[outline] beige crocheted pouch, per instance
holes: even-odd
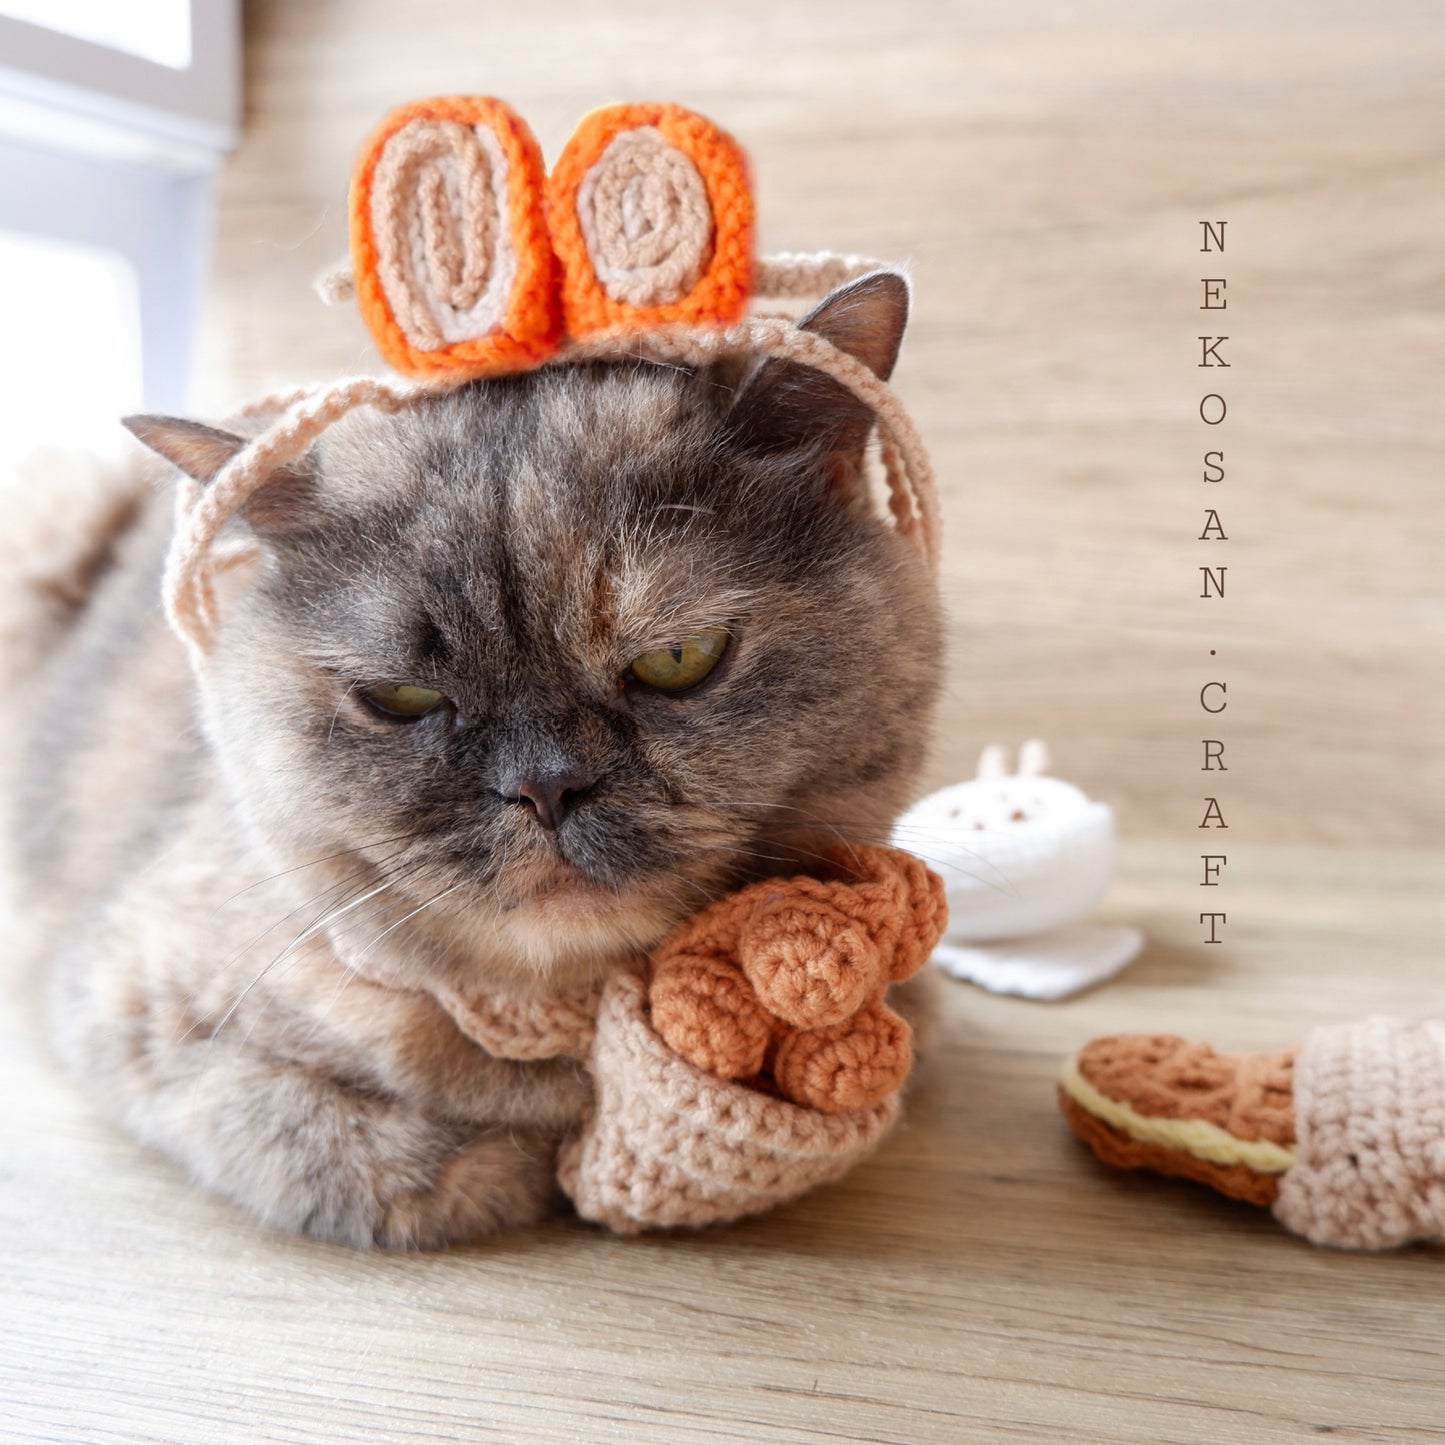
[[[666,1226],[698,1226],[760,1212],[842,1175],[877,1146],[898,1118],[899,1100],[895,1095],[870,1110],[828,1116],[704,1074],[669,1050],[647,1021],[645,982],[625,973],[609,980],[601,1002],[590,1062],[597,1086],[597,1108],[582,1132],[562,1146],[558,1179],[582,1216],[624,1234]]]
[[[1445,1023],[1371,1019],[1317,1029],[1308,1036],[1295,1067],[1295,1104],[1298,1128],[1298,1159],[1281,1180],[1274,1214],[1288,1228],[1319,1244],[1379,1250],[1411,1242],[1445,1241]]]

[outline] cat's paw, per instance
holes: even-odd
[[[369,1242],[379,1247],[406,1250],[427,1250],[474,1242],[508,1228],[534,1223],[550,1214],[555,1197],[555,1140],[533,1131],[510,1129],[491,1132],[471,1139],[440,1163],[431,1182],[393,1197],[381,1208]]]

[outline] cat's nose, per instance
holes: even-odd
[[[498,792],[506,801],[528,807],[542,826],[554,831],[595,784],[595,779],[576,772],[538,774],[508,781]]]

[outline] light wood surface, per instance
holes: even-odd
[[[22,1441],[844,1441],[1395,1442],[1445,1439],[1445,1250],[1360,1258],[1310,1249],[1256,1213],[1178,1184],[1109,1175],[1073,1144],[1055,1110],[1051,1082],[1060,1057],[1096,1032],[1168,1028],[1241,1049],[1276,1045],[1329,1018],[1442,1010],[1445,753],[1441,361],[1445,356],[1445,19],[1434,4],[954,4],[506,5],[457,0],[271,0],[250,10],[247,139],[225,178],[200,404],[219,408],[263,386],[374,366],[360,323],[310,301],[308,279],[341,251],[348,157],[375,116],[400,99],[459,88],[509,96],[553,155],[583,110],[614,97],[675,97],[719,118],[752,150],[767,247],[832,246],[912,259],[918,309],[898,381],[936,455],[948,517],[949,691],[931,781],[964,775],[984,741],[1050,737],[1063,774],[1119,804],[1128,846],[1104,915],[1145,927],[1149,952],[1122,980],[1065,1005],[1032,1005],[949,986],[946,1035],[899,1136],[845,1182],[768,1217],[709,1234],[622,1241],[564,1222],[442,1258],[369,1256],[265,1236],[100,1123],[48,1060],[27,1001],[6,988],[0,1019],[0,1437]],[[1226,943],[1201,944],[1197,829],[1204,792],[1218,792],[1229,822]],[[1196,694],[1212,678],[1228,681],[1231,710],[1202,732]],[[1228,741],[1228,779],[1201,786],[1199,737]],[[1228,277],[1227,326],[1197,310],[1204,275]],[[1195,369],[1203,331],[1229,334],[1227,373]],[[1201,561],[1229,564],[1227,599],[1198,599]],[[1199,255],[1199,219],[1229,220],[1224,258]],[[1227,424],[1204,428],[1195,407],[1208,389],[1229,396]],[[1225,446],[1228,480],[1203,486],[1200,453]],[[1218,506],[1230,541],[1196,541],[1207,505]]]

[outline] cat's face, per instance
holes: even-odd
[[[859,417],[816,374],[776,367],[738,395],[720,374],[617,365],[556,369],[473,386],[392,416],[357,410],[330,431],[300,477],[279,484],[252,522],[269,545],[261,581],[226,613],[207,692],[207,723],[232,792],[248,821],[288,859],[356,849],[347,861],[392,884],[380,921],[407,937],[421,927],[452,950],[490,946],[533,968],[648,946],[724,888],[758,872],[792,871],[839,836],[880,839],[914,783],[940,669],[940,624],[924,567],[857,492]]]

